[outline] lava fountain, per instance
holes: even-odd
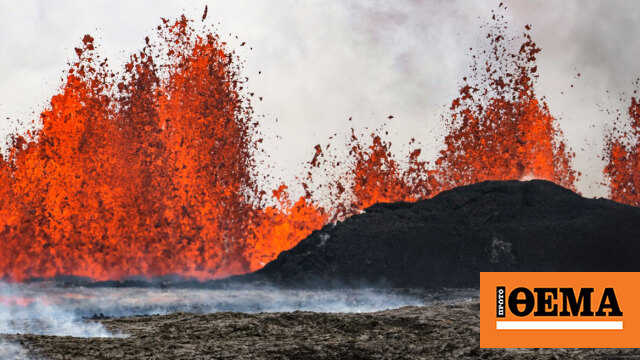
[[[322,145],[316,146],[316,153],[311,163],[312,169],[321,168],[320,173],[326,173],[347,163],[346,168],[338,177],[323,185],[335,204],[332,219],[340,219],[353,214],[377,202],[413,201],[431,197],[447,189],[487,180],[500,180],[545,179],[575,190],[575,183],[580,174],[572,169],[571,163],[575,155],[566,145],[563,134],[545,102],[534,93],[537,76],[536,55],[540,50],[529,35],[530,25],[525,26],[525,32],[517,36],[507,36],[508,27],[502,15],[494,14],[492,22],[488,23],[488,47],[474,55],[470,69],[471,75],[463,78],[458,97],[453,100],[443,120],[447,133],[444,139],[444,147],[433,165],[420,159],[421,150],[415,147],[415,139],[410,141],[408,154],[403,157],[394,156],[391,150],[391,143],[383,139],[382,131],[375,131],[370,135],[371,143],[367,145],[352,132],[349,142],[349,157],[344,159],[334,153],[324,154]],[[324,150],[332,148],[330,143]]]
[[[341,220],[377,202],[416,201],[456,186],[489,179],[520,179],[527,176],[551,180],[572,189],[577,175],[569,166],[573,155],[567,150],[554,117],[534,92],[537,47],[528,34],[507,40],[501,18],[489,29],[490,49],[471,68],[474,75],[462,85],[444,120],[449,132],[435,165],[420,159],[421,151],[412,140],[411,149],[403,159],[395,156],[381,131],[372,132],[370,145],[352,131],[346,160],[331,154],[328,146],[317,145],[310,169],[302,184],[306,195],[292,199],[286,183],[271,192],[260,188],[254,154],[261,141],[250,100],[243,90],[246,84],[238,58],[212,30],[197,32],[184,16],[176,21],[163,20],[154,39],[147,38],[143,49],[132,56],[122,71],[113,71],[99,55],[91,35],[85,36],[60,90],[40,116],[37,131],[12,137],[5,157],[0,159],[0,272],[5,280],[20,281],[32,277],[85,276],[98,280],[171,274],[207,279],[255,270],[327,222]],[[331,204],[323,207],[318,199],[320,192]],[[326,184],[321,184],[319,172],[325,175]]]
[[[501,21],[503,16],[499,16],[487,36],[491,46],[479,56],[474,56],[471,78],[463,78],[465,82],[458,92],[460,96],[453,100],[450,109],[451,113],[446,122],[449,133],[444,139],[445,147],[437,161],[440,178],[444,189],[487,180],[520,180],[526,178],[545,179],[574,190],[577,174],[569,165],[575,155],[567,148],[560,130],[546,103],[537,97],[534,88],[537,75],[536,55],[540,50],[526,31],[521,37],[508,39]],[[513,43],[520,44],[519,48],[513,48]]]
[[[635,90],[627,110],[628,120],[628,124],[618,124],[613,133],[608,134],[607,139],[605,153],[605,159],[609,162],[604,170],[605,175],[609,180],[610,198],[616,201],[636,206],[640,206],[640,97],[638,97],[638,90]],[[640,80],[637,80],[635,86],[640,86]]]
[[[202,35],[195,32],[186,17],[174,22],[164,20],[157,30],[157,40],[146,39],[146,46],[131,58],[122,72],[111,72],[106,61],[98,56],[92,36],[84,36],[82,47],[76,49],[78,59],[71,64],[63,86],[40,117],[39,131],[11,139],[8,156],[0,164],[0,234],[3,245],[0,250],[0,273],[10,280],[71,274],[99,279],[120,278],[131,275],[150,276],[173,273],[201,278],[217,277],[255,269],[323,223],[326,218],[304,199],[291,203],[279,192],[280,208],[263,206],[264,196],[255,183],[255,164],[252,155],[258,141],[249,100],[240,94],[245,80],[240,75],[238,60],[212,32]]]

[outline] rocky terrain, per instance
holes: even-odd
[[[144,316],[97,320],[113,332],[129,334],[127,338],[88,338],[23,335],[4,336],[6,341],[22,345],[33,359],[65,359],[457,359],[472,358],[495,359],[640,359],[640,351],[631,349],[479,349],[479,302],[473,300],[454,304],[441,303],[426,307],[409,307],[372,313],[351,314],[302,312],[245,314],[228,312],[208,314],[177,313],[163,316]]]
[[[640,208],[624,205],[605,199],[589,199],[548,181],[534,180],[525,182],[515,181],[490,181],[457,188],[442,193],[433,198],[413,203],[381,203],[368,208],[364,212],[335,225],[328,225],[317,231],[255,273],[234,278],[230,281],[262,281],[284,286],[360,286],[405,287],[478,287],[480,271],[640,271],[640,226]]]
[[[319,289],[369,287],[432,290],[446,288],[478,288],[480,271],[640,271],[640,226],[640,209],[604,199],[589,199],[549,182],[535,180],[530,182],[508,181],[484,182],[447,191],[431,199],[412,203],[377,204],[343,222],[323,227],[255,273],[204,283],[167,278],[152,282],[133,280],[81,284],[107,288],[132,286],[169,288],[182,287],[224,288],[241,284],[276,286],[280,288],[315,288]],[[374,359],[440,359],[447,358],[527,359],[640,359],[640,351],[631,349],[479,349],[479,302],[459,298],[430,302],[425,306],[407,306],[392,310],[363,313],[301,312],[242,313],[229,311],[206,314],[183,313],[113,318],[99,316],[92,320],[102,324],[111,332],[125,337],[95,338],[37,335],[0,335],[0,346],[31,358],[56,359],[324,359],[347,358]],[[64,286],[85,280],[64,279]]]
[[[67,285],[93,287],[224,288],[241,284],[274,285],[278,287],[313,288],[377,287],[382,288],[466,288],[479,286],[479,271],[640,271],[640,226],[640,208],[626,205],[602,198],[594,199],[586,198],[551,182],[540,180],[527,181],[489,181],[456,188],[442,193],[433,198],[412,203],[382,203],[371,206],[362,213],[335,224],[326,225],[254,273],[205,282],[173,276],[166,276],[153,279],[129,279],[97,282],[77,277],[60,277],[56,280]]]

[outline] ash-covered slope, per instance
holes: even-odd
[[[231,280],[250,281],[264,281],[287,286],[374,285],[404,287],[470,287],[479,286],[479,271],[640,271],[640,209],[604,199],[587,199],[551,182],[535,180],[526,182],[514,181],[491,181],[457,188],[440,194],[434,198],[413,203],[376,204],[360,214],[335,225],[328,225],[313,233],[289,251],[285,251],[259,271]]]

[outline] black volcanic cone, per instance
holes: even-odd
[[[315,232],[257,272],[229,280],[259,281],[288,286],[335,286],[354,285],[408,287],[478,287],[480,271],[640,271],[640,209],[604,199],[589,199],[548,181],[488,181],[443,192],[434,198],[413,203],[382,203],[369,207],[364,212],[335,225],[328,225]]]

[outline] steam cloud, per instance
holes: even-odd
[[[66,308],[57,304],[62,302],[55,296],[51,297],[46,292],[16,284],[0,284],[0,334],[30,334],[87,337],[108,337],[113,336],[99,323],[83,321],[72,309]]]
[[[87,337],[107,337],[128,335],[110,333],[99,323],[86,319],[95,316],[122,316],[164,314],[179,312],[209,313],[223,311],[255,313],[260,312],[288,312],[297,310],[319,312],[369,312],[396,308],[409,305],[420,306],[437,301],[456,302],[478,297],[478,291],[474,289],[424,290],[352,289],[330,290],[286,290],[271,287],[216,289],[180,288],[163,289],[159,288],[69,287],[53,281],[15,284],[0,284],[0,359],[20,360],[29,358],[29,352],[15,341],[3,339],[1,335],[28,334]]]
[[[268,287],[252,288],[216,289],[173,288],[169,289],[131,287],[127,288],[97,287],[63,287],[56,283],[46,282],[26,284],[0,284],[0,334],[11,334],[22,333],[65,336],[94,337],[125,336],[110,333],[101,324],[85,319],[98,314],[109,316],[122,316],[164,314],[183,312],[208,313],[226,311],[254,313],[261,312],[286,312],[298,310],[320,312],[370,312],[412,305],[418,306],[440,300],[453,301],[477,297],[477,290],[449,290],[433,291],[409,290],[402,292],[380,289],[302,290],[287,290]]]
[[[27,350],[18,344],[0,339],[0,359],[9,360],[27,360],[29,359]]]
[[[437,301],[455,302],[478,297],[477,289],[461,289],[430,291],[422,290],[351,289],[333,290],[288,290],[269,287],[218,289],[177,288],[163,289],[159,288],[70,287],[54,282],[35,282],[12,284],[0,283],[0,359],[20,360],[29,358],[29,352],[14,340],[3,339],[1,335],[28,334],[85,337],[119,337],[128,335],[110,333],[103,325],[88,319],[96,315],[114,317],[138,315],[166,314],[180,312],[208,313],[226,311],[254,313],[261,312],[288,312],[298,310],[320,312],[370,312],[412,305],[417,306],[424,305]]]
[[[93,323],[83,323],[82,319],[98,314],[109,316],[120,316],[166,314],[180,311],[203,313],[226,311],[254,313],[259,312],[284,312],[298,310],[320,312],[368,312],[413,305],[422,305],[437,300],[451,300],[476,296],[473,290],[456,290],[429,292],[415,290],[404,292],[373,289],[309,290],[297,290],[279,289],[270,287],[221,289],[173,288],[168,289],[132,287],[128,288],[96,287],[63,287],[48,282],[42,283],[2,285],[0,291],[3,300],[0,309],[0,333],[28,332],[33,333],[78,336],[110,336],[103,328]],[[16,319],[29,320],[17,325]]]

